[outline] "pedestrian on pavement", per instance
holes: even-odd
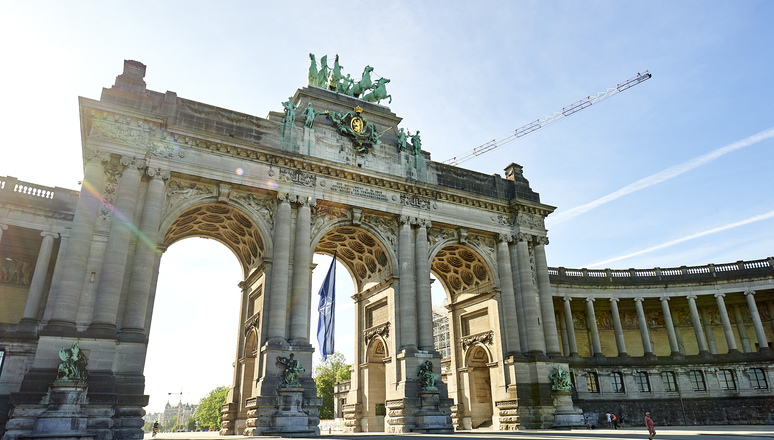
[[[644,421],[649,433],[649,439],[652,440],[653,438],[656,434],[656,432],[654,428],[654,423],[652,419],[650,417],[650,413],[646,412]]]
[[[618,429],[618,419],[615,413],[612,413],[611,418],[612,416],[612,421],[614,429]]]
[[[611,414],[612,413],[608,412],[606,414],[607,419],[608,427],[612,427],[612,421]]]

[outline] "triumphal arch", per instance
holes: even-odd
[[[312,377],[313,350],[310,340],[312,254],[336,254],[356,283],[356,343],[351,385],[344,411],[348,431],[445,432],[453,430],[452,417],[493,420],[501,429],[552,426],[555,410],[549,374],[558,365],[547,357],[561,353],[544,249],[548,242],[543,220],[554,208],[541,203],[517,164],[507,165],[504,176],[482,174],[432,161],[418,134],[403,128],[401,118],[379,102],[386,97],[384,78],[371,84],[369,66],[358,83],[335,80],[334,72],[309,72],[309,82],[265,119],[146,89],[144,64],[126,60],[124,70],[98,100],[79,98],[85,178],[80,194],[56,193],[64,215],[51,218],[40,248],[46,270],[20,306],[19,351],[12,356],[21,384],[6,404],[11,413],[5,429],[8,439],[39,434],[52,384],[62,381],[60,351],[76,342],[88,361],[88,389],[71,416],[79,428],[100,438],[141,438],[142,409],[145,404],[143,370],[160,260],[166,247],[186,237],[208,237],[227,245],[239,259],[243,272],[241,313],[233,385],[224,408],[223,434],[317,433],[319,400]],[[431,272],[447,291],[452,346],[451,374],[441,377],[441,357],[433,345],[431,290]],[[304,369],[287,370],[289,357]]]

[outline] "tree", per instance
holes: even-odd
[[[350,367],[343,354],[336,352],[315,368],[315,373],[314,378],[317,390],[317,395],[322,398],[322,404],[320,407],[320,419],[333,419],[335,415],[334,412],[334,383],[342,381],[349,380],[351,376]]]
[[[192,418],[196,420],[196,429],[220,429],[222,420],[222,407],[226,400],[229,389],[227,386],[222,386],[212,390],[207,396],[201,399]]]

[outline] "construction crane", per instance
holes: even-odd
[[[443,162],[443,163],[456,166],[474,157],[481,155],[553,123],[578,112],[594,104],[604,100],[645,81],[653,76],[647,71],[644,73],[639,73],[634,77],[624,82],[597,94],[580,100],[545,118],[536,120],[517,129],[511,133],[499,139],[492,140],[460,156],[456,156]]]
[[[179,397],[179,401],[177,409],[177,418],[175,426],[176,429],[178,425],[180,425],[181,412],[182,402],[182,395],[184,394],[182,388],[181,389],[179,393],[173,393],[171,392],[167,394],[170,395],[178,395]]]

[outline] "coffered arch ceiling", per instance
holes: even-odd
[[[431,270],[442,284],[451,298],[463,293],[478,293],[493,286],[493,277],[486,262],[479,254],[470,248],[462,245],[451,245],[445,247],[438,252],[432,262]]]
[[[235,254],[242,265],[244,273],[261,262],[265,254],[265,243],[256,224],[244,213],[233,207],[220,204],[204,204],[187,209],[175,219],[166,232],[163,242],[168,245],[185,238],[194,237],[204,237],[214,239],[229,247]]]
[[[334,229],[324,235],[317,245],[315,252],[332,255],[336,252],[337,259],[347,267],[360,291],[372,284],[378,284],[386,276],[392,272],[388,254],[383,245],[374,235],[361,228],[348,226]]]

